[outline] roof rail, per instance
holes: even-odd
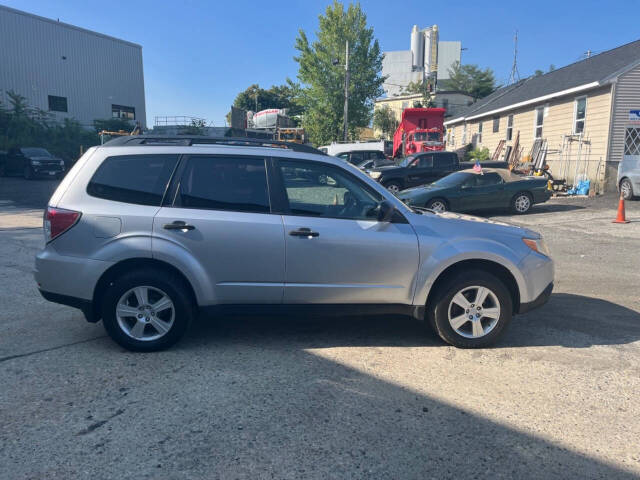
[[[218,145],[224,145],[250,147],[264,147],[288,149],[293,151],[325,155],[323,152],[311,146],[302,144],[264,139],[244,137],[224,137],[177,135],[173,136],[159,135],[134,135],[118,137],[105,142],[104,146],[157,146],[161,145],[166,146]]]

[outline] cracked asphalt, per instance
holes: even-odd
[[[640,202],[627,202],[628,225],[614,225],[616,196],[552,200],[525,216],[514,217],[495,211],[492,217],[529,226],[545,235],[557,264],[556,288],[548,305],[516,318],[496,348],[471,351],[448,347],[421,325],[402,317],[332,318],[228,318],[200,320],[177,347],[161,353],[137,354],[124,351],[106,337],[101,324],[87,324],[78,311],[42,300],[31,276],[34,254],[42,246],[41,215],[56,182],[0,178],[0,479],[183,479],[396,478],[400,479],[519,478],[640,478]]]

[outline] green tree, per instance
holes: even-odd
[[[349,41],[349,68],[350,72],[349,97],[348,130],[352,137],[356,135],[359,128],[369,126],[371,119],[374,99],[383,93],[382,86],[384,78],[380,76],[383,56],[378,42],[374,37],[373,29],[367,26],[366,17],[359,4],[350,4],[346,10],[341,2],[335,1],[328,6],[324,14],[319,16],[319,29],[316,33],[316,40],[311,43],[304,31],[300,30],[294,46],[299,53],[294,59],[299,65],[298,78],[302,85],[300,92],[300,101],[304,111],[303,124],[312,142],[317,145],[327,143],[342,137],[343,127],[345,69],[339,65],[334,65],[333,59],[338,59],[340,65],[345,63],[345,42]]]
[[[373,127],[381,131],[386,139],[390,139],[397,128],[398,122],[394,113],[388,105],[385,105],[380,108],[374,110],[373,119]]]
[[[284,109],[285,108],[289,110],[289,116],[294,117],[302,113],[302,108],[299,103],[299,85],[289,79],[287,79],[285,84],[272,86],[268,89],[261,88],[258,84],[254,84],[238,94],[234,100],[233,106],[244,110],[259,111],[272,108]],[[230,111],[227,116],[227,120],[230,124]]]
[[[422,80],[424,81],[411,82],[405,87],[403,89],[403,94],[420,94],[421,96],[420,106],[426,108],[432,108],[435,104],[433,100],[431,83],[427,80]]]
[[[488,148],[476,148],[468,151],[465,155],[465,159],[468,161],[476,161],[476,160],[480,162],[489,160],[490,156],[490,152]]]
[[[97,119],[93,121],[93,126],[97,133],[104,130],[114,132],[123,131],[130,132],[134,127],[133,123],[129,120],[122,118],[112,118],[108,119]]]
[[[206,121],[202,119],[192,119],[190,125],[180,128],[179,134],[184,135],[204,135],[205,133]]]
[[[461,65],[456,61],[449,70],[449,79],[440,81],[440,89],[445,90],[456,90],[464,92],[472,96],[476,100],[484,97],[493,92],[497,88],[493,71],[489,68],[482,70],[476,65]]]

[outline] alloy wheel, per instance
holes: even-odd
[[[450,302],[448,309],[448,317],[449,323],[454,331],[458,334],[466,338],[480,338],[486,336],[497,326],[501,311],[499,299],[494,292],[487,287],[479,286],[469,286],[459,291],[455,294]]]
[[[391,184],[387,186],[388,191],[389,191],[395,195],[396,194],[400,191],[400,188],[395,184]]]
[[[439,213],[447,211],[446,210],[446,205],[441,201],[437,200],[431,203],[429,208],[434,211]]]
[[[632,195],[631,185],[629,181],[625,180],[621,183],[620,187],[621,193],[624,199],[630,199]]]
[[[116,318],[119,326],[124,333],[135,340],[144,341],[153,341],[162,337],[172,328],[175,318],[175,306],[170,297],[163,291],[157,288],[149,286],[137,286],[124,293],[119,300],[116,307]]]
[[[528,211],[531,205],[531,201],[528,195],[521,194],[523,195],[520,195],[516,198],[514,203],[516,211],[520,213],[524,213],[524,212]]]

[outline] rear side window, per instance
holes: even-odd
[[[264,158],[246,158],[194,156],[189,158],[180,180],[180,184],[176,201],[176,206],[187,208],[222,210],[259,213],[270,213],[270,207]]]
[[[451,155],[447,154],[442,154],[444,155],[434,155],[434,167],[439,168],[451,166],[453,165],[453,158]]]
[[[116,156],[106,158],[94,174],[87,188],[87,193],[92,196],[109,200],[134,204],[159,206],[178,159],[178,155],[134,155],[130,156]]]

